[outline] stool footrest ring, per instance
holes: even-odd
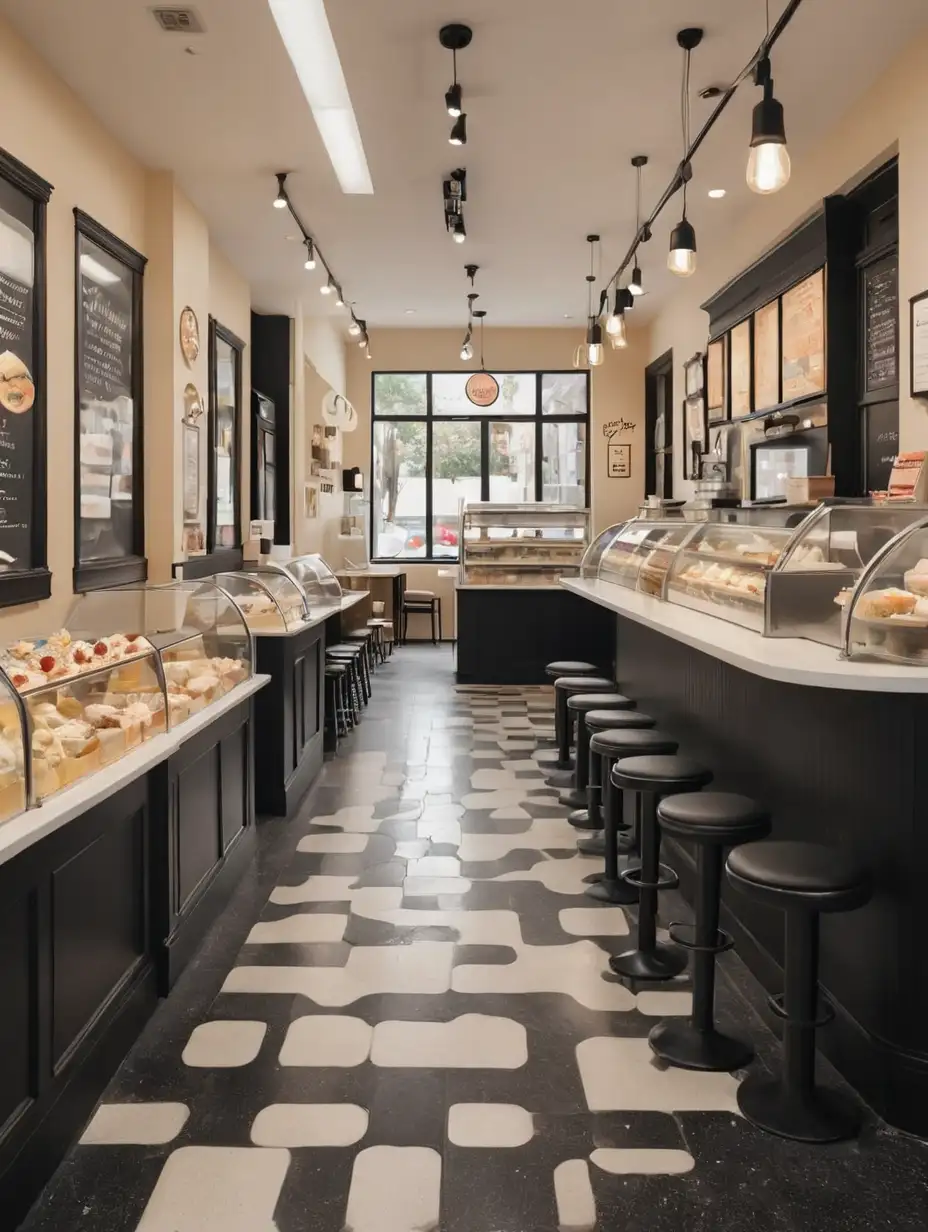
[[[637,890],[667,890],[676,888],[680,885],[679,878],[673,869],[665,865],[659,865],[660,870],[657,882],[645,882],[641,877],[641,870],[640,866],[624,870],[619,877]]]
[[[709,945],[700,945],[681,936],[680,929],[691,930],[695,928],[695,924],[683,922],[671,922],[668,927],[668,934],[672,942],[679,947],[692,952],[718,955],[731,950],[735,944],[733,936],[724,930],[716,929],[716,943]]]
[[[820,1003],[821,1007],[818,1018],[808,1020],[801,1020],[790,1017],[783,1008],[784,994],[772,995],[767,998],[767,1004],[772,1013],[782,1020],[794,1026],[806,1028],[820,1028],[829,1024],[835,1019],[835,1011],[831,1004],[823,998]]]

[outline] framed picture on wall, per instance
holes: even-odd
[[[754,312],[754,410],[762,410],[774,407],[780,402],[780,377],[781,373],[779,323],[780,304],[778,298]]]
[[[684,400],[683,412],[684,442],[683,470],[685,479],[698,479],[701,474],[701,456],[707,451],[708,427],[705,396],[701,394]]]
[[[185,521],[198,520],[200,508],[200,436],[198,426],[185,421],[182,425],[183,435],[183,512]]]
[[[731,418],[735,419],[750,414],[752,410],[752,320],[749,318],[732,328],[730,332],[730,390]]]
[[[728,418],[728,367],[727,363],[728,345],[728,335],[723,336],[709,343],[707,350],[707,393],[708,413],[710,420],[722,420]]]
[[[825,392],[825,323],[824,270],[818,270],[783,294],[781,338],[782,356],[782,401],[788,401]]]
[[[705,390],[705,357],[701,352],[697,352],[692,358],[684,363],[685,383],[685,393],[687,398],[703,394]]]

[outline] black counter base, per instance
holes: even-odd
[[[616,665],[618,684],[680,742],[681,751],[704,762],[714,772],[716,788],[741,792],[762,801],[771,811],[774,837],[822,842],[853,852],[875,878],[873,901],[860,911],[822,918],[820,983],[837,1011],[834,1023],[818,1033],[819,1047],[884,1120],[909,1132],[928,1137],[928,982],[923,979],[922,903],[928,884],[928,834],[923,805],[928,787],[928,696],[859,692],[780,683],[741,670],[631,620],[618,617]],[[734,934],[739,954],[769,992],[782,991],[783,916],[724,886],[722,925]],[[687,900],[694,902],[695,872],[691,854],[668,840],[666,858],[678,871]]]
[[[614,615],[564,589],[516,588],[504,590],[489,587],[457,590],[457,683],[468,685],[550,683],[545,676],[546,663],[559,659],[581,659],[593,661],[608,675],[614,656]]]
[[[256,671],[271,676],[270,682],[255,696],[255,790],[256,810],[259,815],[291,816],[321,770],[323,759],[324,667],[325,625],[321,625],[287,637],[256,637]]]

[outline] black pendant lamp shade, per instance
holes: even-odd
[[[446,108],[449,115],[453,117],[459,117],[462,112],[462,88],[456,81],[446,92],[445,97]]]

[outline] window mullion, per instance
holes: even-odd
[[[483,417],[480,421],[481,433],[481,500],[485,502],[490,500],[490,424],[489,419]]]
[[[434,469],[433,464],[433,415],[432,392],[432,372],[427,372],[426,377],[426,503],[425,509],[426,559],[431,560],[434,554],[433,545],[433,494],[432,490]]]

